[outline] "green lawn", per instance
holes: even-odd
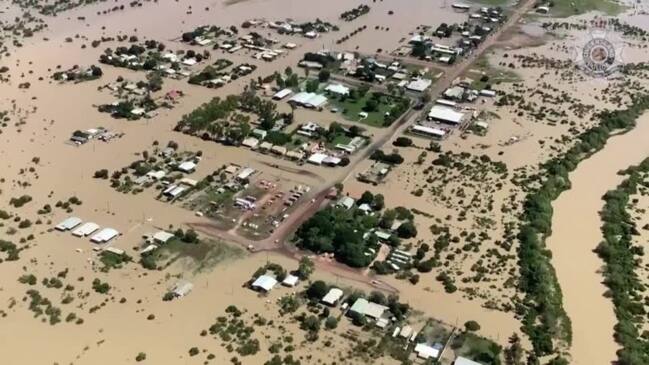
[[[384,96],[382,102],[379,103],[376,111],[368,112],[364,110],[366,104],[371,98],[371,92],[368,92],[365,96],[356,100],[348,98],[343,101],[335,98],[330,99],[330,103],[339,110],[346,120],[358,122],[375,127],[385,127],[385,114],[391,111],[396,104],[393,99],[389,102],[384,102],[393,97],[388,96]],[[368,116],[365,118],[361,118],[360,113],[362,112],[367,112]]]

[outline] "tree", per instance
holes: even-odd
[[[369,191],[365,191],[362,195],[360,199],[357,201],[358,205],[365,204],[371,205],[373,203],[374,199],[374,195]]]
[[[505,349],[505,365],[523,365],[523,359],[524,351],[520,343],[520,339],[515,332],[509,339],[509,347]]]
[[[314,263],[309,257],[305,256],[300,259],[299,265],[297,271],[297,276],[301,278],[303,280],[307,280],[313,272],[315,267]]]
[[[417,235],[417,230],[413,222],[411,221],[406,221],[399,226],[397,230],[397,233],[400,238],[406,239],[414,237]]]
[[[312,283],[307,290],[307,293],[306,293],[309,298],[314,299],[320,300],[321,299],[326,295],[328,291],[328,287],[326,283],[320,280],[319,280]]]
[[[306,82],[306,91],[312,93],[317,91],[319,86],[319,81],[316,79],[312,79]]]
[[[326,82],[328,81],[330,77],[330,73],[328,70],[324,69],[320,71],[318,75],[318,80],[321,82]]]

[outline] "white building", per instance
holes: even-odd
[[[454,364],[455,365],[482,365],[482,364],[472,360],[459,356],[455,359]]]
[[[99,225],[95,223],[91,222],[87,222],[72,232],[72,235],[78,237],[85,237],[93,233],[99,229]]]
[[[341,289],[337,288],[331,288],[327,294],[321,299],[321,302],[330,306],[335,306],[342,297],[343,296],[343,292]]]
[[[293,92],[291,89],[287,88],[284,89],[274,94],[272,98],[275,100],[281,100],[288,96],[292,94]]]
[[[419,358],[426,359],[432,358],[435,359],[439,356],[439,350],[435,348],[423,343],[420,343],[416,345],[414,350]]]
[[[425,136],[428,137],[438,138],[442,138],[446,135],[445,131],[438,128],[428,127],[420,125],[413,125],[410,129],[412,133]]]
[[[277,284],[277,280],[273,277],[268,275],[261,275],[253,282],[251,286],[253,289],[260,290],[266,292],[268,292],[273,289],[273,287]]]
[[[329,84],[325,89],[325,91],[338,95],[345,96],[349,95],[350,91],[351,90],[347,87],[341,84]]]
[[[417,78],[406,85],[406,89],[417,92],[422,92],[429,88],[432,84],[432,80],[420,78]]]
[[[67,231],[72,229],[78,226],[82,221],[80,218],[76,217],[69,217],[60,223],[56,226],[55,227],[56,230],[63,231]]]
[[[437,105],[433,106],[428,114],[428,119],[444,123],[451,124],[455,125],[460,123],[464,117],[464,114],[443,106]]]
[[[117,230],[110,228],[105,228],[100,231],[91,237],[90,240],[95,243],[106,243],[108,242],[119,235],[119,233]]]

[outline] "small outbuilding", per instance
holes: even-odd
[[[321,302],[327,305],[331,306],[335,306],[343,296],[343,292],[341,289],[337,288],[331,288],[327,294],[321,299]]]
[[[67,231],[72,229],[78,226],[82,221],[80,218],[76,217],[69,217],[60,223],[56,226],[55,227],[56,230],[63,231]]]

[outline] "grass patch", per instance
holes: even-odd
[[[614,16],[620,14],[625,8],[624,6],[612,0],[572,0],[570,1],[556,1],[551,9],[550,14],[556,17],[566,17],[583,14],[592,11],[598,11],[610,16]]]
[[[141,262],[144,267],[151,269],[163,270],[175,263],[182,265],[184,269],[189,270],[195,273],[207,271],[213,268],[218,264],[227,260],[232,260],[243,256],[244,251],[238,247],[232,246],[220,241],[208,240],[202,240],[197,243],[186,243],[177,238],[173,238],[162,246],[154,251],[143,256]]]

